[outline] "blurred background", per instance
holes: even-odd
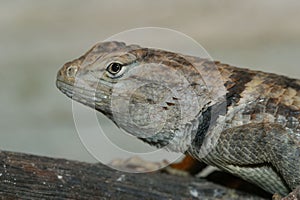
[[[178,0],[148,1],[133,0],[127,1],[117,0],[103,1],[89,0],[85,1],[77,0],[54,0],[50,1],[30,0],[0,0],[0,138],[0,150],[5,150],[29,153],[92,162],[96,161],[86,150],[81,143],[76,131],[72,115],[72,104],[70,99],[60,93],[55,86],[56,73],[65,62],[76,58],[84,53],[94,44],[122,31],[138,27],[155,26],[174,29],[190,36],[203,46],[214,59],[238,66],[282,74],[296,78],[300,77],[299,63],[300,59],[300,1],[265,0],[245,1],[241,2],[237,0],[221,1],[214,0],[210,1],[182,1]],[[111,128],[110,122],[105,122],[105,126]],[[118,131],[115,127],[112,131]]]

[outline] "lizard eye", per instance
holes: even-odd
[[[116,78],[121,76],[121,74],[122,76],[125,70],[125,68],[121,63],[115,62],[113,62],[109,64],[106,69],[109,73],[108,75],[113,78]]]

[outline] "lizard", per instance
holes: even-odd
[[[58,89],[69,97],[100,112],[113,121],[116,125],[145,142],[158,148],[166,147],[170,151],[186,153],[194,158],[238,176],[245,180],[255,184],[267,191],[274,194],[286,195],[300,185],[300,80],[280,75],[236,67],[216,61],[154,48],[149,48],[117,41],[99,42],[80,57],[63,65],[57,74],[56,85]],[[176,80],[180,76],[184,81]],[[136,89],[134,85],[141,85]]]

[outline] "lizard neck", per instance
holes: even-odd
[[[165,133],[166,132],[160,132],[150,137],[144,138],[138,138],[145,142],[149,144],[158,148],[164,148],[169,151],[174,152],[178,152],[185,153],[190,147],[195,137],[198,133],[198,130],[201,129],[199,124],[202,120],[202,119],[206,120],[207,118],[207,111],[204,118],[202,116],[200,121],[198,117],[185,124],[175,130],[174,131]],[[204,128],[202,133],[201,131],[201,134],[205,135],[205,131]]]
[[[226,101],[213,105],[210,105],[203,108],[203,109],[196,118],[185,124],[180,128],[177,129],[171,133],[166,134],[161,132],[151,137],[143,138],[138,138],[149,144],[158,148],[164,147],[168,150],[174,152],[179,152],[183,153],[188,152],[198,155],[199,152],[195,150],[200,150],[203,143],[206,137],[208,132],[216,131],[220,126],[220,118],[224,117],[224,113],[223,110],[226,105]]]

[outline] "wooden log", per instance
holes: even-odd
[[[129,173],[114,170],[102,164],[94,164],[68,160],[38,156],[12,152],[0,151],[0,196],[4,199],[130,199],[134,200],[147,199],[232,199],[246,199],[257,200],[263,198],[224,187],[207,181],[203,179],[192,177],[183,177],[156,172],[139,174]]]

